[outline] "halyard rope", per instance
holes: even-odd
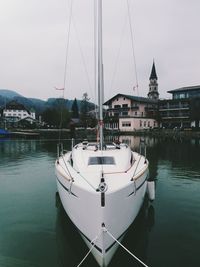
[[[148,267],[148,266],[137,257],[131,252],[123,245],[109,232],[105,227],[104,230],[106,232],[107,232],[110,237],[116,242],[127,252],[134,258],[142,264],[143,266]]]

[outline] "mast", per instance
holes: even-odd
[[[97,69],[98,83],[97,81],[98,87],[98,99],[99,111],[99,115],[98,120],[99,118],[99,124],[100,144],[100,150],[103,150],[103,104],[104,100],[103,83],[103,60],[102,41],[102,0],[96,0],[98,1],[97,6],[97,59]]]

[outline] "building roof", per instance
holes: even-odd
[[[200,88],[200,85],[196,85],[198,86],[191,86],[183,87],[176,89],[168,91],[166,92],[171,93],[172,93],[172,94],[176,92],[180,92],[193,91],[198,90],[199,92]]]
[[[5,109],[8,110],[24,110],[28,112],[30,115],[30,112],[26,109],[24,105],[19,103],[14,100],[13,100],[7,104],[6,105]]]
[[[155,64],[153,61],[152,71],[151,69],[150,79],[149,77],[150,81],[152,79],[157,79],[155,80],[159,79],[157,77],[155,66]]]
[[[115,96],[105,102],[104,105],[109,105],[115,98],[120,97],[125,97],[125,98],[133,100],[142,103],[140,102],[145,103],[151,103],[153,104],[158,102],[157,100],[149,99],[150,98],[136,96],[123,94],[116,94]]]

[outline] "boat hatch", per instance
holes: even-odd
[[[108,156],[101,156],[97,157],[89,157],[88,164],[89,165],[115,165],[115,161],[114,157]]]

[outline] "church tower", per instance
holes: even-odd
[[[155,100],[159,99],[158,86],[157,80],[158,80],[157,76],[154,61],[153,64],[150,77],[149,79],[150,81],[149,85],[149,89],[148,98]]]

